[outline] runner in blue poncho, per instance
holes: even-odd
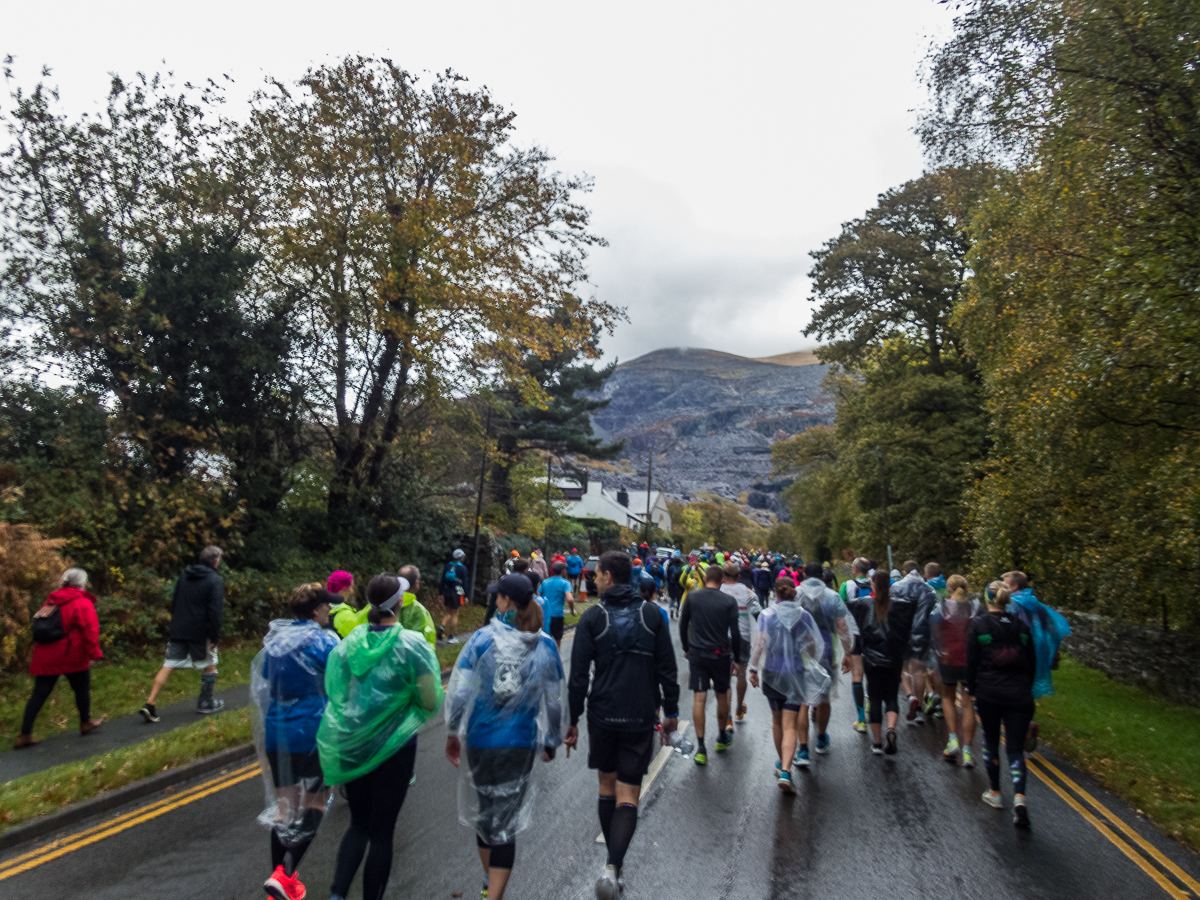
[[[1057,666],[1058,651],[1062,640],[1070,635],[1071,629],[1066,618],[1041,602],[1033,593],[1026,573],[1019,571],[1011,571],[1003,574],[1003,580],[1011,593],[1011,610],[1029,627],[1032,634],[1037,666],[1033,690],[1034,699],[1053,694],[1052,672]],[[1038,724],[1034,722],[1029,725],[1026,747],[1026,752],[1032,752],[1037,748]]]

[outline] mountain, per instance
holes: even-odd
[[[624,439],[626,466],[593,468],[593,474],[618,487],[645,488],[649,450],[654,449],[653,485],[682,500],[704,491],[735,499],[748,492],[749,506],[785,515],[786,511],[774,500],[785,484],[770,482],[770,447],[775,441],[800,432],[813,425],[833,423],[833,399],[821,393],[821,383],[828,368],[804,352],[757,360],[713,350],[663,348],[618,366],[600,393],[611,402],[593,417],[594,427],[606,437]]]

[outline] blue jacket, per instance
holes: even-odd
[[[583,562],[582,558],[573,554],[566,558],[567,571],[568,575],[575,576],[582,574]]]
[[[316,750],[316,733],[327,702],[324,681],[328,657],[338,642],[336,634],[317,625],[310,620],[275,620],[264,642],[264,654],[261,673],[269,700],[264,718],[265,746],[266,751],[285,750],[292,754],[308,753]]]

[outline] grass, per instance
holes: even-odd
[[[1089,773],[1106,788],[1143,813],[1162,830],[1200,852],[1200,708],[1173,704],[1143,689],[1116,683],[1103,673],[1065,657],[1054,678],[1056,694],[1038,700],[1038,720],[1044,740],[1062,756]]]
[[[175,767],[249,741],[251,737],[249,708],[244,708],[175,729],[141,743],[18,778],[0,785],[0,831],[102,793],[142,779],[169,768]]]
[[[113,717],[135,713],[144,703],[155,676],[162,664],[162,656],[156,655],[148,658],[123,658],[118,662],[102,661],[92,668],[91,693],[91,715]],[[26,703],[32,691],[33,677],[23,672],[0,679],[0,751],[10,751],[19,730]],[[79,726],[73,694],[65,678],[61,678],[37,719],[34,728],[34,736],[40,739]],[[244,641],[220,647],[218,690],[249,682],[251,660],[261,647],[258,641]],[[196,697],[199,691],[199,671],[181,671],[173,674],[157,700],[159,706]]]

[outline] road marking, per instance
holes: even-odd
[[[1196,895],[1200,897],[1200,884],[1146,840],[1093,796],[1038,753],[1033,753],[1030,758],[1051,773],[1068,788],[1078,795],[1124,833],[1127,837],[1139,846],[1145,854],[1149,856],[1170,874]]]
[[[258,761],[198,785],[178,795],[166,798],[90,828],[16,857],[0,865],[0,881],[27,871],[82,848],[220,791],[257,776],[260,770]]]
[[[666,762],[675,752],[674,748],[668,745],[661,748],[653,761],[647,774],[643,779],[640,789],[639,797],[644,796]],[[678,722],[676,731],[681,735],[685,734],[690,723],[686,721]],[[596,843],[605,843],[603,832],[596,838]]]
[[[1129,845],[1090,812],[1039,768],[1037,763],[1032,760],[1027,760],[1027,768],[1124,854],[1155,881],[1166,892],[1176,900],[1188,900],[1188,895],[1177,888],[1152,866]]]

